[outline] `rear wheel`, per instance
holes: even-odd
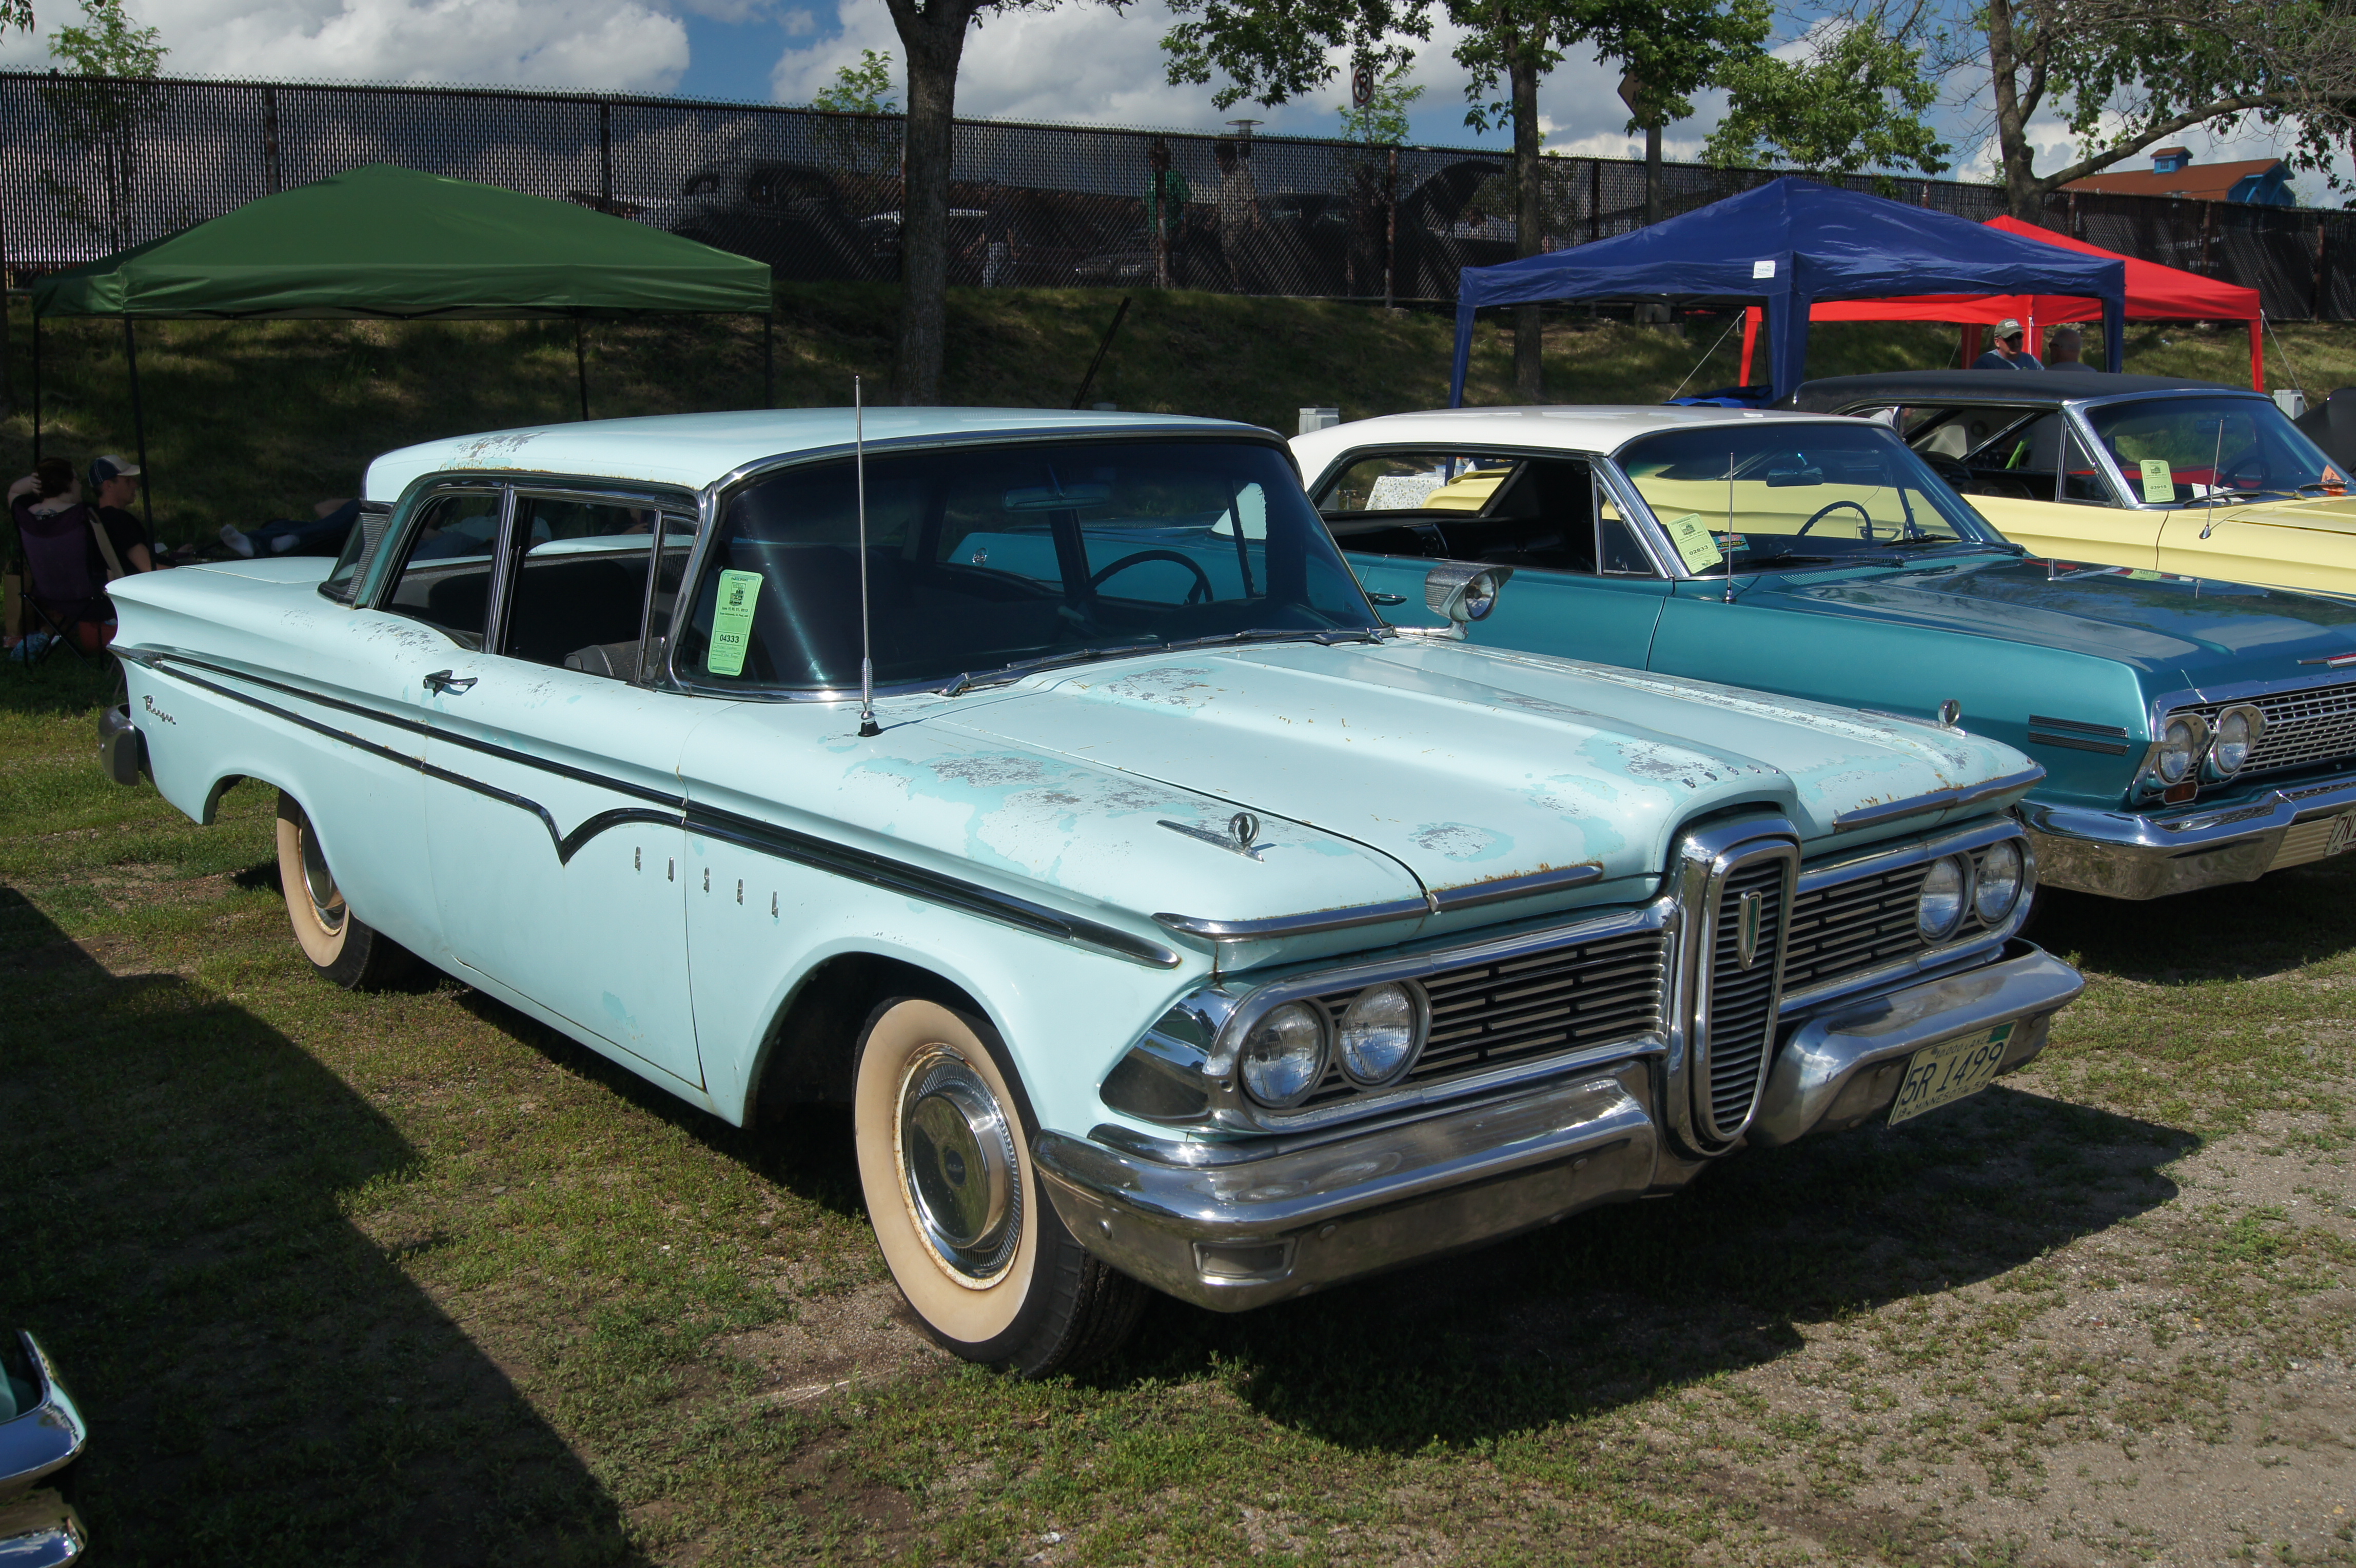
[[[894,1280],[930,1336],[956,1355],[1034,1378],[1077,1369],[1112,1352],[1126,1339],[1145,1300],[1145,1288],[1092,1257],[1075,1240],[1051,1206],[1031,1161],[1030,1141],[1036,1125],[988,1022],[931,1001],[903,997],[884,1004],[871,1017],[860,1045],[854,1094],[857,1157],[866,1205]]]
[[[417,962],[410,952],[354,917],[337,886],[308,818],[292,796],[282,790],[279,796],[276,834],[282,887],[294,932],[306,957],[321,974],[348,990],[380,989],[405,976]]]

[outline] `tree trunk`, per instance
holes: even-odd
[[[1529,46],[1517,48],[1510,68],[1515,141],[1516,206],[1516,255],[1526,257],[1541,252],[1540,128],[1537,107],[1538,71]],[[1515,377],[1517,401],[1535,404],[1543,399],[1541,306],[1532,304],[1518,307],[1515,333]]]
[[[1989,0],[1987,10],[1987,34],[2000,166],[2009,215],[2021,221],[2040,222],[2047,182],[2038,180],[2034,173],[2035,151],[2026,129],[2042,97],[2042,70],[2031,67],[2029,82],[2024,92],[2019,73],[2032,62],[2023,59],[2022,45],[2037,48],[2035,34],[2024,39],[2016,26],[2016,13],[2011,0]]]
[[[1644,188],[1645,224],[1649,226],[1661,222],[1663,218],[1663,126],[1656,117],[1645,129]]]
[[[939,402],[944,362],[948,221],[956,82],[966,31],[975,8],[974,0],[931,0],[920,9],[914,0],[890,0],[890,8],[905,51],[908,91],[900,224],[901,318],[893,379],[893,396],[903,405],[933,405]]]

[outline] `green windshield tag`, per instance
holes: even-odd
[[[2154,504],[2170,504],[2176,499],[2176,489],[2170,463],[2165,459],[2145,458],[2140,463],[2143,500]]]
[[[763,579],[758,572],[722,570],[706,668],[712,675],[738,677],[744,669],[755,606]]]
[[[1697,511],[1671,520],[1665,525],[1674,546],[1689,571],[1698,574],[1720,565],[1725,558]]]

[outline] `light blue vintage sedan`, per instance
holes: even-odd
[[[281,875],[296,938],[319,970],[347,986],[390,980],[415,953],[734,1124],[806,1100],[850,1106],[869,1211],[893,1274],[924,1323],[958,1354],[1035,1374],[1076,1365],[1119,1343],[1148,1284],[1215,1309],[1243,1308],[1544,1224],[1597,1203],[1676,1189],[1735,1148],[1932,1110],[2036,1055],[2080,977],[2017,937],[2035,867],[2009,809],[2039,774],[2018,752],[1947,727],[1465,645],[1448,630],[1490,601],[1479,572],[1435,574],[1436,633],[1386,627],[1341,561],[1276,436],[1217,421],[900,409],[868,414],[862,463],[848,410],[576,424],[444,441],[379,458],[362,527],[338,563],[236,562],[117,585],[130,703],[102,725],[106,767],[203,820],[241,779],[278,791]]]

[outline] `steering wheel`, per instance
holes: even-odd
[[[1839,509],[1846,508],[1858,511],[1863,520],[1861,536],[1869,542],[1877,537],[1875,531],[1876,525],[1869,511],[1858,501],[1845,499],[1836,500],[1820,509],[1803,523],[1794,537],[1805,536],[1815,523]]]
[[[1133,565],[1160,561],[1179,564],[1191,572],[1195,580],[1183,604],[1210,603],[1216,598],[1216,589],[1197,561],[1176,552],[1163,549],[1150,549],[1132,553],[1114,562],[1094,574],[1089,580],[1091,589],[1100,586],[1107,579]]]

